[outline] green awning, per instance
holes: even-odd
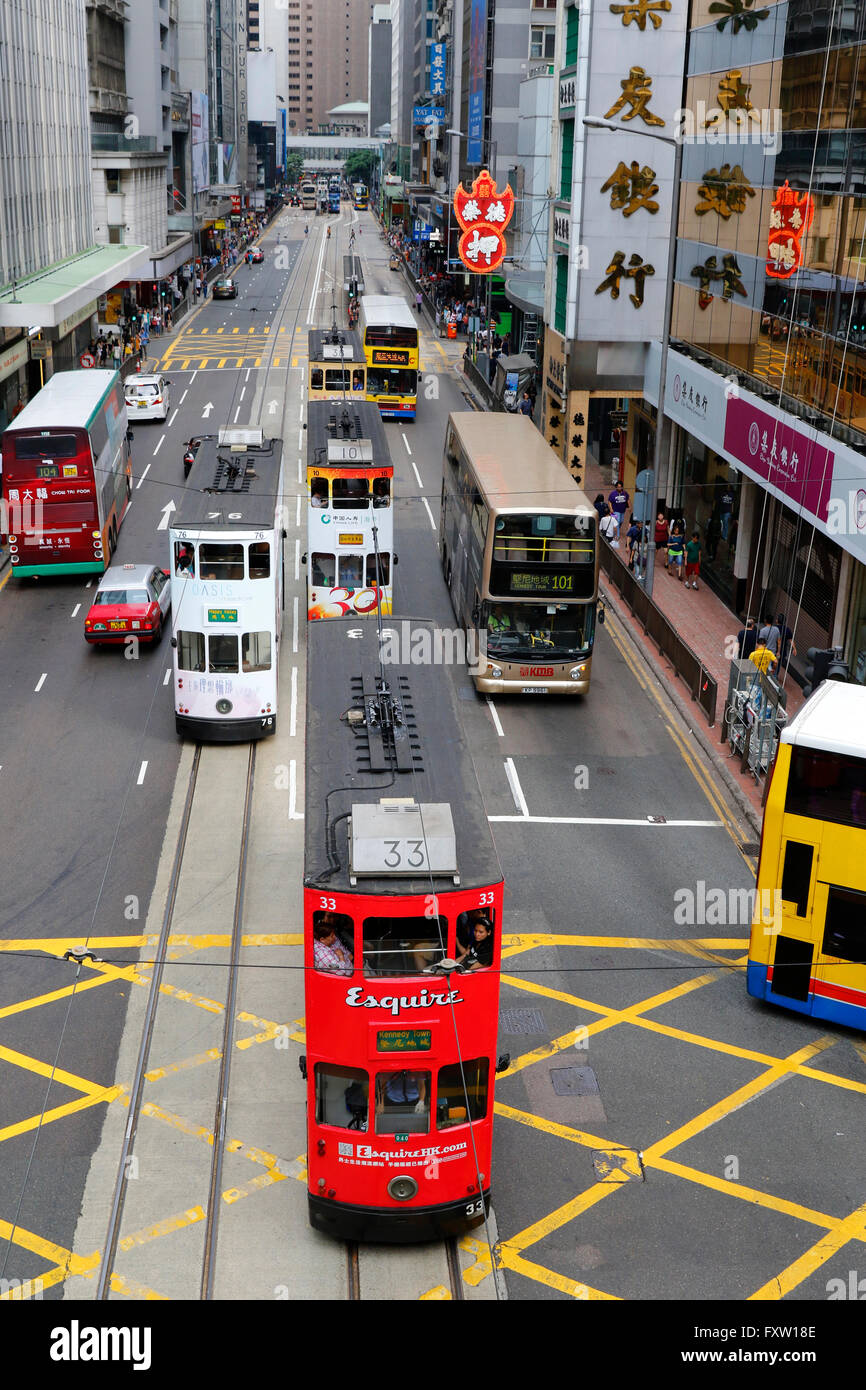
[[[0,288],[0,327],[56,327],[100,295],[110,290],[129,275],[149,248],[139,245],[100,245],[91,248],[80,255],[46,268],[12,284],[8,283]]]

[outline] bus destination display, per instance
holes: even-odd
[[[430,1051],[432,1044],[432,1029],[391,1029],[377,1032],[377,1052],[384,1053]]]
[[[509,575],[509,589],[512,594],[556,594],[573,595],[575,591],[573,572],[548,570],[533,573],[512,571]]]

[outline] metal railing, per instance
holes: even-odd
[[[710,728],[715,726],[717,695],[717,682],[704,665],[699,657],[680,637],[670,622],[654,602],[620,556],[604,541],[601,545],[600,565],[647,634],[670,663],[705,713]]]

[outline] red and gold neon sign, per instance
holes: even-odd
[[[770,229],[768,237],[768,258],[766,266],[767,275],[773,278],[788,278],[801,266],[803,258],[802,240],[811,225],[814,215],[814,199],[807,193],[799,193],[791,189],[787,179],[783,186],[777,190],[770,212]]]
[[[473,183],[468,193],[460,182],[455,193],[453,205],[458,222],[463,231],[458,244],[458,253],[462,262],[471,273],[487,274],[497,270],[505,258],[506,248],[504,230],[510,221],[514,210],[514,196],[509,184],[500,194],[490,172],[484,168]]]

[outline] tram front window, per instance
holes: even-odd
[[[313,914],[313,938],[314,968],[318,971],[345,976],[353,974],[353,921],[347,914],[330,911],[318,911]]]
[[[367,587],[377,583],[383,586],[390,584],[390,553],[381,551],[378,556],[374,553],[367,555],[366,564],[366,579]]]
[[[313,552],[311,559],[312,563],[311,576],[313,586],[333,588],[336,583],[336,560],[333,554]]]
[[[441,1130],[459,1124],[484,1118],[487,1110],[489,1061],[486,1057],[464,1062],[462,1066],[458,1063],[440,1068],[438,1075],[436,1113],[437,1128]]]
[[[243,634],[241,646],[242,656],[242,668],[244,672],[258,672],[271,670],[271,633],[267,631]]]
[[[251,543],[248,548],[249,556],[249,579],[261,579],[270,577],[270,546],[268,541]]]
[[[574,657],[584,652],[591,641],[595,609],[593,604],[535,604],[494,602],[486,606],[487,653],[505,659],[545,660],[552,657]]]
[[[178,630],[177,635],[177,657],[179,669],[194,672],[205,672],[205,642],[204,633]]]
[[[439,962],[446,955],[447,935],[447,921],[445,917],[431,918],[418,916],[393,918],[366,918],[363,923],[363,954],[365,974],[375,976],[414,975]]]
[[[379,1073],[376,1078],[375,1095],[376,1125],[375,1130],[376,1134],[427,1133],[429,1128],[429,1102],[431,1087],[431,1074],[425,1071],[402,1070]]]
[[[236,634],[210,634],[208,641],[208,669],[210,673],[221,674],[236,674],[238,670],[238,638]]]
[[[244,580],[244,548],[242,544],[228,543],[201,543],[199,549],[200,574],[202,578],[217,580]]]
[[[369,480],[365,478],[334,478],[332,486],[332,494],[333,506],[335,510],[360,510],[369,508]]]
[[[325,1124],[347,1129],[366,1130],[368,1109],[369,1079],[366,1072],[349,1067],[317,1063],[315,1069],[316,1117],[317,1124]]]

